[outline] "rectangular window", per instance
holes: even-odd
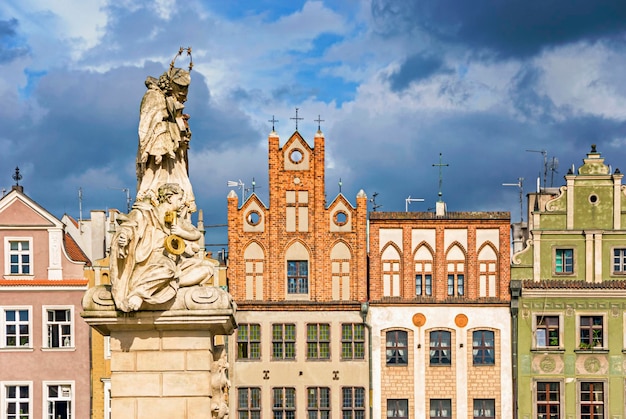
[[[237,355],[238,359],[260,359],[260,324],[240,324],[237,330],[237,349],[238,351]]]
[[[626,274],[626,248],[617,248],[613,250],[613,274]]]
[[[387,418],[404,418],[409,419],[408,408],[408,399],[387,399]]]
[[[31,331],[30,320],[31,318],[30,309],[25,307],[7,308],[0,307],[0,348],[27,348],[31,347]]]
[[[451,365],[451,333],[447,331],[432,331],[430,334],[430,349],[429,353],[430,359],[430,365]]]
[[[573,273],[573,249],[555,249],[555,273],[560,274],[569,274]]]
[[[494,332],[486,330],[473,331],[473,365],[491,365],[495,364],[495,351]]]
[[[273,401],[272,410],[274,419],[296,419],[295,413],[296,409],[295,402],[295,388],[283,387],[276,388],[273,388]]]
[[[416,274],[416,295],[421,296],[421,295],[432,296],[432,274]]]
[[[5,273],[9,275],[32,275],[32,252],[31,239],[13,239],[5,238],[5,247],[6,251],[5,258],[6,262]]]
[[[31,404],[31,392],[29,384],[18,384],[10,383],[5,385],[0,389],[3,393],[1,398],[4,402],[1,406],[4,411],[0,411],[0,417],[8,419],[32,419],[31,413],[32,409]]]
[[[46,384],[46,401],[47,405],[48,419],[72,419],[72,410],[73,390],[71,384]]]
[[[342,359],[364,359],[365,351],[365,337],[363,324],[356,323],[354,324],[342,324]]]
[[[73,330],[72,319],[72,309],[53,309],[49,308],[45,310],[46,316],[47,338],[47,348],[68,348],[73,347],[72,328]]]
[[[473,412],[474,418],[487,418],[494,419],[496,418],[495,411],[495,399],[474,399],[473,404]]]
[[[448,287],[448,295],[451,296],[464,296],[464,274],[449,274],[447,283]],[[455,292],[455,285],[456,287],[456,295]]]
[[[580,316],[579,335],[580,341],[578,346],[582,349],[600,348],[603,347],[604,342],[603,337],[603,316]]]
[[[330,388],[324,387],[309,387],[307,390],[307,415],[308,419],[330,419]]]
[[[451,405],[451,399],[430,399],[430,419],[443,418],[452,418]]]
[[[365,419],[365,389],[362,387],[342,387],[342,419]]]
[[[253,387],[247,388],[243,387],[238,389],[238,409],[237,414],[239,419],[261,419],[261,389],[257,387]]]
[[[330,324],[309,324],[307,327],[307,359],[311,360],[320,359],[330,359]]]
[[[536,329],[535,333],[536,337],[536,346],[541,348],[548,347],[558,348],[560,346],[559,337],[559,316],[536,316]]]
[[[397,330],[393,331],[388,331],[386,334],[386,364],[391,366],[402,365],[407,365],[408,361],[408,339],[406,331]]]
[[[537,419],[560,419],[560,382],[537,382],[536,387],[536,405]]]
[[[287,261],[287,279],[288,283],[287,286],[289,294],[308,294],[308,261]]]
[[[274,324],[272,327],[272,360],[278,360],[295,359],[295,324]]]
[[[602,382],[580,382],[580,419],[604,419],[604,387]]]

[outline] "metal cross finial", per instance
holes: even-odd
[[[299,117],[298,118],[298,114],[299,108],[295,108],[296,112],[296,114],[295,118],[291,118],[289,119],[295,120],[296,127],[296,131],[298,131],[298,120],[302,120],[305,118]]]
[[[276,120],[274,115],[272,115],[272,119],[270,120],[268,120],[268,122],[272,122],[272,132],[276,131],[275,130],[275,125],[273,125],[277,122],[278,122],[280,121]]]
[[[323,122],[326,120],[321,120],[321,117],[318,113],[318,119],[317,119],[313,121],[318,122],[318,131],[321,131],[321,122]]]
[[[447,166],[449,166],[449,164],[442,164],[442,153],[439,153],[439,163],[437,164],[432,164],[433,167],[438,165],[439,169],[439,186],[438,197],[439,202],[443,201],[442,200],[442,167]]]
[[[16,186],[19,186],[19,182],[22,178],[22,176],[20,173],[19,167],[16,166],[15,170],[15,174],[13,175],[12,176],[13,180],[17,181],[16,182]]]
[[[339,188],[339,192],[341,195],[342,189],[342,181],[340,177],[338,184]]]

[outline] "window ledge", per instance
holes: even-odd
[[[44,352],[71,352],[76,351],[76,348],[74,347],[51,347],[53,348],[47,347],[43,347],[40,349]]]
[[[19,347],[15,346],[17,347],[0,347],[0,352],[31,352],[35,349],[32,347]]]
[[[574,349],[574,352],[578,354],[593,353],[600,353],[605,354],[610,352],[607,348],[595,348],[583,349],[577,348],[579,349]]]
[[[532,348],[531,351],[533,353],[564,353],[565,349],[562,347],[538,347],[536,348]]]
[[[33,273],[33,275],[14,274],[10,274],[6,273],[3,277],[3,279],[10,280],[34,280],[35,277]]]

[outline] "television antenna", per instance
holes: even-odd
[[[518,183],[503,183],[502,186],[514,186],[519,188],[519,193],[520,213],[520,222],[523,223],[523,182],[524,178],[523,177],[519,177],[518,179]]]
[[[405,212],[408,212],[408,207],[411,202],[424,202],[424,199],[422,198],[411,198],[410,195],[405,199]]]
[[[443,179],[442,172],[442,167],[445,167],[450,165],[448,164],[443,164],[442,161],[442,154],[440,151],[439,156],[439,163],[437,164],[432,164],[433,167],[438,167],[439,171],[439,181],[438,202],[442,202],[442,177]]]
[[[557,171],[558,167],[558,158],[554,157],[552,157],[548,166],[549,169],[551,173],[551,187],[553,187],[554,174],[559,172]]]
[[[372,205],[373,212],[376,212],[378,207],[379,208],[382,207],[382,204],[376,204],[376,197],[378,196],[378,192],[374,192],[372,195],[372,199],[371,197],[369,201],[373,204]]]
[[[128,213],[130,213],[131,207],[130,189],[128,188],[118,188],[110,187],[109,189],[122,191],[125,193],[126,197],[127,214]]]
[[[543,157],[544,174],[543,177],[543,186],[544,190],[546,188],[546,184],[548,167],[547,156],[547,152],[545,149],[539,150],[532,150],[528,149],[525,151],[530,152],[541,153]]]

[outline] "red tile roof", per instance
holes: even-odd
[[[87,256],[70,235],[66,233],[64,236],[64,243],[65,249],[69,257],[74,261],[81,262],[85,262],[86,266],[91,266],[91,262]]]
[[[88,279],[64,279],[60,280],[42,279],[0,279],[0,286],[14,286],[18,287],[21,286],[57,286],[61,287],[66,286],[85,286],[89,283]]]

